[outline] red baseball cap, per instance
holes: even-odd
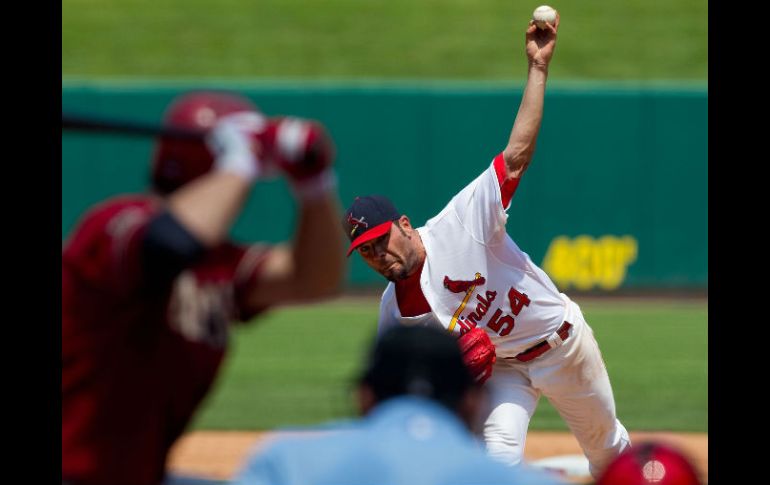
[[[355,248],[366,242],[386,234],[393,222],[399,219],[401,215],[389,199],[380,195],[370,195],[366,196],[356,197],[353,203],[346,211],[342,222],[343,228],[351,241],[347,253],[348,257]]]
[[[184,140],[160,137],[157,142],[153,156],[151,177],[153,188],[161,194],[168,194],[185,184],[209,171],[214,163],[214,157],[204,140]],[[235,112],[259,112],[258,108],[247,98],[238,94],[222,91],[204,91],[187,92],[175,98],[164,113],[164,126],[205,131],[213,127],[219,118]]]
[[[634,445],[619,455],[604,471],[597,481],[595,485],[702,485],[700,481],[694,467],[684,455],[672,447],[660,443],[646,442],[638,445]]]

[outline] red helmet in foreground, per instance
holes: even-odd
[[[203,140],[193,141],[180,139],[160,138],[156,146],[152,162],[152,184],[154,189],[161,194],[167,194],[210,170],[214,161],[213,156]],[[242,96],[223,92],[199,91],[185,94],[175,99],[167,109],[163,121],[164,126],[205,131],[211,128],[218,119],[225,115],[242,111],[260,112],[251,101]]]
[[[643,443],[631,447],[618,456],[604,471],[597,481],[595,485],[702,485],[696,471],[691,463],[682,453],[671,447],[658,443]]]

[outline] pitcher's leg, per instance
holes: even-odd
[[[584,398],[549,399],[568,425],[576,438],[588,460],[591,475],[597,479],[599,475],[609,463],[630,445],[630,439],[627,431],[609,407],[609,402],[596,396]]]
[[[579,443],[589,461],[591,474],[595,477],[618,455],[630,445],[630,440],[627,430],[617,418],[614,398],[608,374],[597,343],[590,328],[586,325],[577,337],[578,348],[571,351],[568,359],[558,372],[550,376],[546,395],[568,425]],[[562,384],[556,385],[557,379]]]
[[[529,380],[523,373],[512,368],[502,368],[496,367],[491,378],[487,382],[489,393],[489,404],[490,412],[484,423],[483,434],[488,452],[494,458],[504,463],[512,465],[518,464],[522,459],[528,425],[537,405],[540,393],[533,389]]]

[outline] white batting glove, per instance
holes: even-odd
[[[267,125],[267,119],[259,113],[243,111],[227,115],[220,118],[206,137],[206,143],[215,156],[214,169],[236,174],[251,182],[266,175],[266,164],[259,159],[255,151],[256,135],[262,132]]]

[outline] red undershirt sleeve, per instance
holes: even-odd
[[[520,178],[508,179],[506,177],[506,172],[505,161],[502,152],[494,160],[494,166],[501,191],[502,204],[504,208],[508,207],[515,192],[518,186]]]
[[[422,271],[422,263],[413,275],[404,280],[397,281],[395,285],[397,303],[402,316],[407,317],[412,317],[421,315],[430,312],[431,309],[422,291],[420,284],[420,279]]]

